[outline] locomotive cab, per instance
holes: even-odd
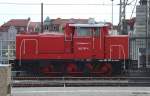
[[[75,32],[74,30],[73,43],[73,50],[76,58],[91,59],[99,59],[99,58],[103,59],[104,57],[104,38],[106,34],[107,36],[108,32],[106,25],[102,24],[70,24],[71,27],[74,27]]]

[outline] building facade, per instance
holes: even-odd
[[[7,32],[0,32],[0,64],[8,64],[10,59],[14,59],[15,57],[15,40],[17,32],[17,30],[14,26],[10,26],[10,27]]]
[[[149,39],[150,35],[150,24],[147,26],[147,0],[140,0],[140,6],[139,4],[136,8],[136,15],[135,30],[131,35],[132,39],[131,37],[131,55],[130,53],[131,59],[136,60],[138,61],[137,66],[138,68],[147,67],[145,68],[150,68],[150,37]]]

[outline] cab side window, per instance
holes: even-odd
[[[93,29],[94,33],[94,36],[99,37],[100,35],[100,28],[97,27]]]
[[[83,27],[78,27],[76,28],[77,36],[92,36],[92,32],[91,28]]]

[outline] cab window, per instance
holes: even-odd
[[[100,28],[96,27],[95,29],[94,27],[94,36],[98,37],[100,34]]]
[[[87,27],[78,27],[77,29],[76,27],[77,36],[92,36],[92,29]]]

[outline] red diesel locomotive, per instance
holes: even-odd
[[[128,59],[128,47],[129,37],[126,35],[109,35],[108,30],[108,26],[104,24],[67,24],[64,28],[64,33],[58,32],[43,33],[35,34],[18,34],[16,37],[16,61],[15,66],[16,70],[25,70],[29,72],[38,72],[39,74],[51,76],[109,76],[112,74],[120,73],[123,68],[126,69],[126,62]]]

